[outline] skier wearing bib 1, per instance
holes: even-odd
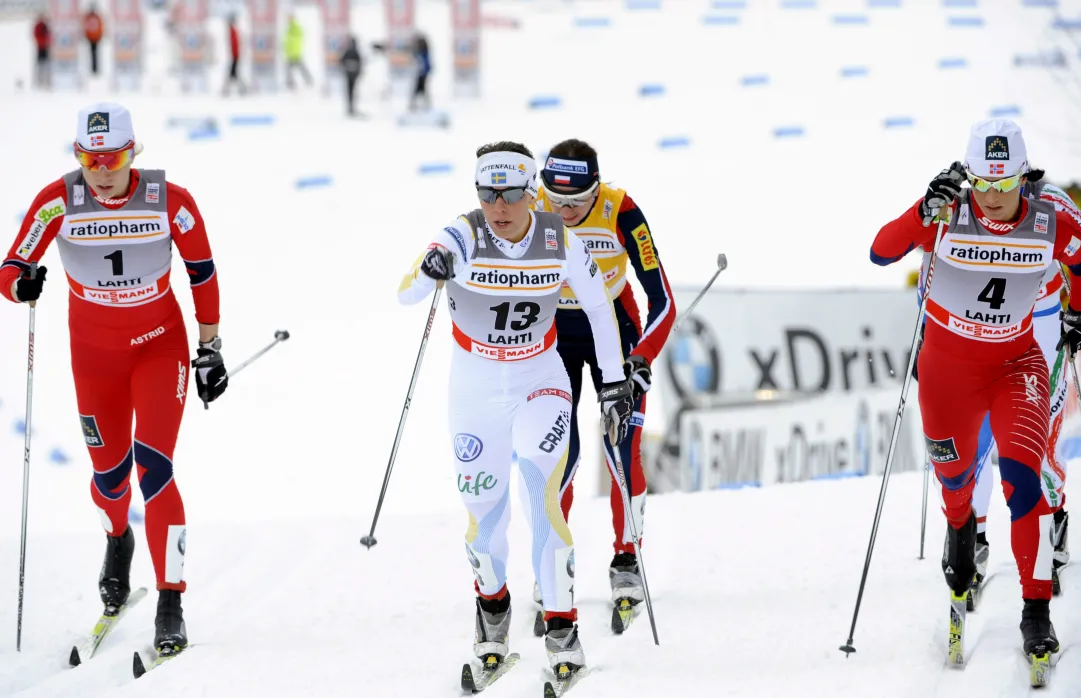
[[[465,551],[475,574],[476,632],[474,651],[486,669],[496,669],[507,656],[511,609],[506,577],[510,507],[510,467],[514,451],[528,496],[533,532],[532,568],[541,590],[549,662],[558,679],[567,679],[586,663],[577,630],[573,591],[575,562],[572,537],[559,505],[559,488],[566,465],[571,401],[570,382],[556,348],[555,313],[564,281],[573,288],[592,327],[604,382],[598,396],[605,421],[616,426],[620,440],[626,435],[632,412],[632,390],[625,371],[615,312],[597,266],[583,241],[567,231],[558,215],[530,210],[537,194],[537,168],[531,152],[522,144],[501,141],[478,149],[475,181],[481,208],[459,217],[439,232],[398,289],[401,303],[418,303],[440,282],[446,282],[454,342],[449,394],[449,430],[460,492],[469,514]]]
[[[107,550],[98,581],[106,616],[116,615],[129,598],[134,536],[128,524],[131,469],[136,465],[139,485],[146,504],[145,531],[159,592],[154,643],[162,657],[183,650],[188,644],[180,601],[185,584],[186,518],[171,462],[187,397],[189,357],[184,321],[170,283],[173,244],[181,254],[190,279],[199,328],[198,358],[193,362],[199,397],[209,403],[228,387],[218,339],[219,302],[217,278],[203,221],[190,192],[166,180],[163,170],[134,170],[131,163],[139,150],[129,112],[120,105],[105,102],[79,112],[74,154],[81,167],[47,186],[38,195],[25,218],[18,237],[0,267],[0,293],[13,302],[36,301],[41,295],[47,267],[32,269],[55,238],[67,278],[71,361],[82,430],[93,465],[91,492],[107,535]]]
[[[1077,348],[1081,341],[1081,288],[1073,279],[1081,270],[1081,227],[1069,212],[1057,211],[1052,203],[1020,195],[1029,166],[1020,128],[1011,121],[993,120],[977,123],[970,134],[965,163],[955,162],[930,182],[925,196],[904,214],[881,229],[871,248],[871,260],[880,265],[896,262],[917,246],[932,250],[937,227],[930,223],[940,215],[949,221],[929,275],[930,293],[925,303],[928,320],[918,361],[919,399],[928,451],[942,488],[948,531],[942,566],[951,594],[951,657],[962,662],[961,645],[966,599],[975,574],[976,517],[972,504],[980,425],[986,413],[999,448],[1000,476],[1012,519],[1011,543],[1020,574],[1024,604],[1021,623],[1024,651],[1033,656],[1033,667],[1059,648],[1049,613],[1053,552],[1049,531],[1054,517],[1041,489],[1041,474],[1049,427],[1049,381],[1047,365],[1032,332],[1032,312],[1049,267],[1057,260],[1066,264],[1071,288],[1069,308],[1064,314],[1060,341]],[[972,189],[960,188],[967,179]]]

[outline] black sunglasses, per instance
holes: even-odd
[[[498,190],[490,187],[477,186],[478,198],[484,203],[493,204],[500,198],[509,205],[517,203],[523,199],[527,192],[527,187],[510,187]]]

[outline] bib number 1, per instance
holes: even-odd
[[[122,250],[119,249],[112,253],[104,256],[105,259],[111,262],[112,266],[112,274],[115,276],[123,276],[123,259]]]
[[[977,297],[977,300],[988,304],[992,310],[997,310],[1001,308],[1005,301],[1006,278],[995,277],[990,279],[988,283]]]

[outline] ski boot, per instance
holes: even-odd
[[[1051,531],[1052,541],[1054,548],[1052,574],[1052,582],[1053,596],[1061,595],[1061,586],[1059,577],[1060,569],[1069,563],[1070,557],[1068,546],[1068,513],[1061,508],[1054,513],[1054,520]]]
[[[534,636],[539,637],[543,637],[546,632],[546,624],[544,620],[544,612],[542,606],[542,597],[539,589],[539,585],[535,582],[533,590],[533,599],[536,609],[533,630]]]
[[[975,577],[969,590],[967,601],[967,611],[971,612],[975,610],[987,573],[989,558],[989,546],[985,531],[977,534],[974,552],[976,570]]]
[[[135,542],[132,529],[129,525],[120,537],[107,536],[107,547],[99,578],[99,592],[105,608],[103,615],[111,617],[116,616],[122,607],[128,600],[130,592],[130,571]]]
[[[1029,656],[1031,664],[1031,684],[1035,687],[1046,685],[1049,679],[1051,663],[1050,656],[1059,651],[1059,643],[1050,619],[1048,600],[1025,599],[1020,626],[1023,637],[1023,650]]]
[[[969,517],[959,530],[948,524],[941,566],[950,589],[950,614],[948,652],[949,663],[956,667],[964,667],[964,629],[970,589],[975,579],[977,569],[975,555],[977,523],[975,513],[971,512]]]
[[[510,595],[508,591],[501,599],[485,599],[478,596],[476,603],[476,616],[474,654],[481,660],[484,670],[489,671],[495,669],[508,655],[508,639],[511,617]]]
[[[614,633],[620,634],[628,628],[634,617],[635,607],[644,600],[644,591],[636,557],[633,553],[617,553],[610,564],[609,575],[614,607],[611,622],[611,627]]]
[[[545,646],[550,666],[559,682],[566,681],[585,666],[585,657],[578,635],[577,625],[569,619],[559,616],[554,616],[548,620],[546,625]]]
[[[160,658],[165,658],[178,654],[187,647],[188,642],[181,604],[181,592],[174,590],[160,590],[155,623],[154,646]]]

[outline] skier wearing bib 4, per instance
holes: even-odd
[[[640,545],[646,499],[646,481],[641,458],[641,441],[647,393],[651,385],[651,365],[667,339],[677,315],[672,293],[644,214],[625,191],[600,182],[597,152],[583,140],[571,139],[552,146],[541,172],[541,190],[535,210],[559,213],[563,223],[587,244],[598,265],[613,300],[634,391],[634,412],[628,437],[618,445],[625,478],[630,491],[621,493],[610,441],[603,436],[606,462],[611,472],[610,502],[614,535],[614,556],[608,569],[612,600],[618,609],[613,617],[613,629],[622,633],[633,607],[645,599],[635,553],[631,522],[625,520],[624,498],[628,499]],[[568,518],[573,499],[573,480],[580,459],[580,442],[576,411],[582,393],[584,368],[588,366],[595,390],[602,384],[592,333],[572,288],[564,286],[556,319],[558,349],[571,381],[573,400],[567,470],[561,484],[561,500],[564,516]],[[632,287],[628,282],[628,265],[634,272],[648,298],[648,316],[644,333]],[[536,624],[535,632],[544,630],[542,624]]]
[[[1069,375],[1069,368],[1064,349],[1059,347],[1060,333],[1059,316],[1062,310],[1065,291],[1061,267],[1057,264],[1049,267],[1033,311],[1032,332],[1048,365],[1051,391],[1050,428],[1041,476],[1043,490],[1054,515],[1051,537],[1054,548],[1052,575],[1053,596],[1060,594],[1059,570],[1069,562],[1067,527],[1068,517],[1065,508],[1065,462],[1059,452],[1059,439],[1063,423]],[[977,517],[977,537],[975,547],[976,572],[967,602],[968,610],[974,610],[987,575],[990,548],[986,535],[986,520],[992,494],[994,475],[989,465],[995,444],[989,416],[985,416],[978,439],[973,504]],[[1065,192],[1056,186],[1042,182],[1043,171],[1031,169],[1022,188],[1022,195],[1050,202],[1060,211],[1068,211],[1081,223],[1081,212]],[[918,297],[922,297],[923,276],[927,253],[918,284]]]
[[[106,616],[115,616],[130,596],[130,568],[135,542],[128,520],[131,470],[134,464],[144,500],[146,537],[155,572],[159,596],[155,626],[155,646],[163,656],[183,650],[188,644],[181,606],[187,522],[171,461],[187,397],[189,362],[185,324],[170,284],[173,244],[181,252],[190,279],[200,334],[198,357],[193,363],[200,399],[210,403],[228,387],[218,339],[219,305],[217,277],[203,221],[190,193],[167,180],[162,170],[133,170],[130,164],[141,148],[136,142],[129,112],[119,104],[95,104],[79,113],[74,153],[81,167],[42,189],[26,215],[19,234],[0,267],[0,293],[13,302],[38,301],[46,278],[47,267],[32,268],[55,239],[67,277],[71,358],[81,427],[93,466],[91,493],[107,535],[107,548],[98,584]]]
[[[1049,267],[1033,311],[1032,331],[1048,366],[1050,381],[1050,427],[1046,451],[1042,466],[1041,481],[1044,494],[1054,515],[1051,538],[1054,549],[1052,576],[1053,596],[1061,593],[1059,570],[1069,562],[1067,527],[1068,517],[1065,507],[1065,461],[1059,451],[1059,441],[1063,423],[1070,369],[1064,348],[1060,346],[1059,317],[1063,308],[1064,283],[1060,265]],[[973,502],[977,517],[976,572],[968,607],[973,610],[987,573],[990,549],[986,534],[986,520],[993,488],[993,471],[989,466],[990,456],[995,445],[989,418],[985,417],[980,433],[977,450],[978,458]],[[1057,211],[1067,211],[1081,224],[1081,213],[1066,193],[1056,186],[1042,182],[1042,171],[1032,170],[1027,176],[1021,195],[1053,203]]]
[[[449,384],[449,434],[455,458],[458,486],[469,515],[465,548],[474,573],[477,598],[474,652],[487,669],[497,668],[507,656],[511,611],[507,572],[511,461],[515,451],[522,482],[528,493],[533,533],[532,563],[542,596],[549,663],[558,679],[568,679],[586,663],[577,630],[573,590],[575,563],[572,536],[559,505],[559,488],[565,471],[572,400],[570,382],[556,349],[555,314],[564,281],[573,288],[592,327],[604,380],[599,396],[603,418],[625,437],[632,412],[632,391],[625,373],[615,312],[599,271],[584,242],[567,231],[558,215],[530,210],[537,194],[537,169],[531,152],[521,144],[501,141],[478,149],[475,181],[481,208],[460,216],[440,231],[403,281],[398,294],[401,303],[414,304],[430,294],[438,282],[446,282],[455,343]]]
[[[937,226],[930,225],[939,215],[949,222],[930,272],[925,336],[918,360],[919,398],[929,456],[941,484],[948,529],[942,565],[951,593],[951,658],[963,663],[961,639],[967,596],[975,574],[976,516],[972,504],[980,424],[989,412],[991,429],[998,444],[1001,480],[1012,518],[1011,542],[1020,575],[1024,605],[1021,624],[1025,651],[1034,657],[1033,669],[1059,647],[1050,618],[1053,548],[1050,538],[1053,515],[1041,487],[1041,471],[1049,430],[1050,394],[1047,364],[1032,332],[1032,313],[1048,270],[1056,260],[1066,264],[1070,283],[1070,309],[1064,313],[1060,341],[1081,346],[1081,316],[1071,308],[1081,308],[1081,288],[1073,279],[1081,270],[1081,226],[1069,212],[1059,211],[1049,202],[1020,195],[1029,167],[1020,128],[1011,121],[993,120],[977,123],[970,134],[965,163],[955,162],[932,180],[924,197],[903,215],[880,230],[871,248],[871,261],[881,265],[896,262],[917,246],[933,250]],[[967,178],[972,189],[960,188]]]

